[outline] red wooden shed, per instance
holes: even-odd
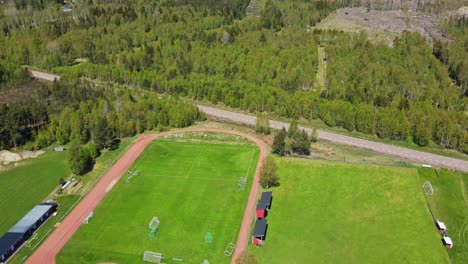
[[[267,215],[267,206],[264,204],[260,202],[259,202],[256,207],[256,213],[257,219],[264,219]]]

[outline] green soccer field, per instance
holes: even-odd
[[[242,219],[259,153],[258,148],[250,145],[216,144],[167,141],[158,140],[150,144],[130,170],[138,170],[140,174],[134,177],[130,183],[125,182],[128,175],[124,175],[95,211],[95,216],[88,225],[83,225],[59,254],[57,258],[57,263],[95,263],[104,262],[127,263],[142,263],[143,251],[161,252],[166,258],[164,263],[179,263],[171,258],[184,259],[183,263],[202,263],[205,258],[211,263],[229,263],[231,258],[222,254],[230,242],[235,243]],[[149,236],[150,229],[148,225],[153,216],[157,216],[161,222],[154,238]],[[248,174],[247,188],[243,191],[238,190],[238,179]],[[205,235],[209,231],[214,237],[213,243],[205,243]]]
[[[435,263],[449,263],[448,256],[434,225],[418,180],[418,170],[403,168],[304,160],[284,158],[278,158],[279,174],[281,178],[281,186],[273,189],[273,199],[272,208],[267,218],[269,226],[264,247],[249,246],[249,252],[255,255],[260,263]]]
[[[421,186],[429,180],[433,187],[433,196],[427,196],[427,199],[435,218],[445,223],[447,227],[446,233],[452,240],[454,244],[453,248],[447,250],[447,251],[454,263],[468,263],[468,195],[467,191],[468,187],[468,174],[444,169],[439,170],[429,169],[418,169]]]

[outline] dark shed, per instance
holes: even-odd
[[[266,239],[266,235],[268,227],[267,221],[264,219],[258,219],[256,221],[252,237],[252,243],[256,245],[263,245],[263,241]]]
[[[263,204],[267,206],[267,209],[271,209],[272,199],[272,192],[270,191],[268,192],[262,192],[261,198],[260,200],[260,204]]]
[[[43,203],[36,206],[30,211],[20,220],[4,235],[0,239],[0,262],[5,262],[21,247],[24,242],[28,240],[31,236],[50,216],[56,209],[58,205],[54,203]]]

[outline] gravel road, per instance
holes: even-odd
[[[319,129],[317,138],[330,141],[334,143],[347,145],[365,149],[369,149],[380,153],[410,160],[424,164],[428,164],[433,166],[468,172],[468,161],[448,157],[405,148],[371,141],[342,135],[336,133],[321,131]],[[199,109],[207,115],[211,116],[231,122],[255,125],[257,119],[253,116],[222,110],[206,106],[198,105]],[[35,78],[51,81],[55,79],[60,79],[59,75],[50,74],[31,70],[31,75]],[[270,126],[275,129],[281,129],[284,125],[287,129],[290,125],[287,123],[270,120]],[[300,127],[302,129],[304,129],[310,134],[312,130],[310,128]]]
[[[342,135],[335,133],[322,131],[318,130],[318,138],[335,143],[371,150],[384,154],[402,158],[425,164],[431,165],[435,167],[440,167],[467,172],[468,172],[468,161],[461,160],[424,152],[386,144],[371,141]],[[215,117],[226,121],[251,125],[255,125],[256,121],[256,117],[244,114],[227,111],[205,106],[198,105],[199,110],[209,116]],[[289,124],[287,123],[270,120],[270,126],[275,129],[280,129],[283,127],[289,128]],[[301,129],[305,129],[309,135],[312,131],[312,129],[300,126]]]

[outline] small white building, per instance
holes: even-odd
[[[443,233],[447,230],[446,225],[442,222],[438,220],[436,220],[436,225],[440,233]]]
[[[453,247],[453,243],[450,237],[444,236],[442,240],[445,247],[447,248],[451,248]]]

